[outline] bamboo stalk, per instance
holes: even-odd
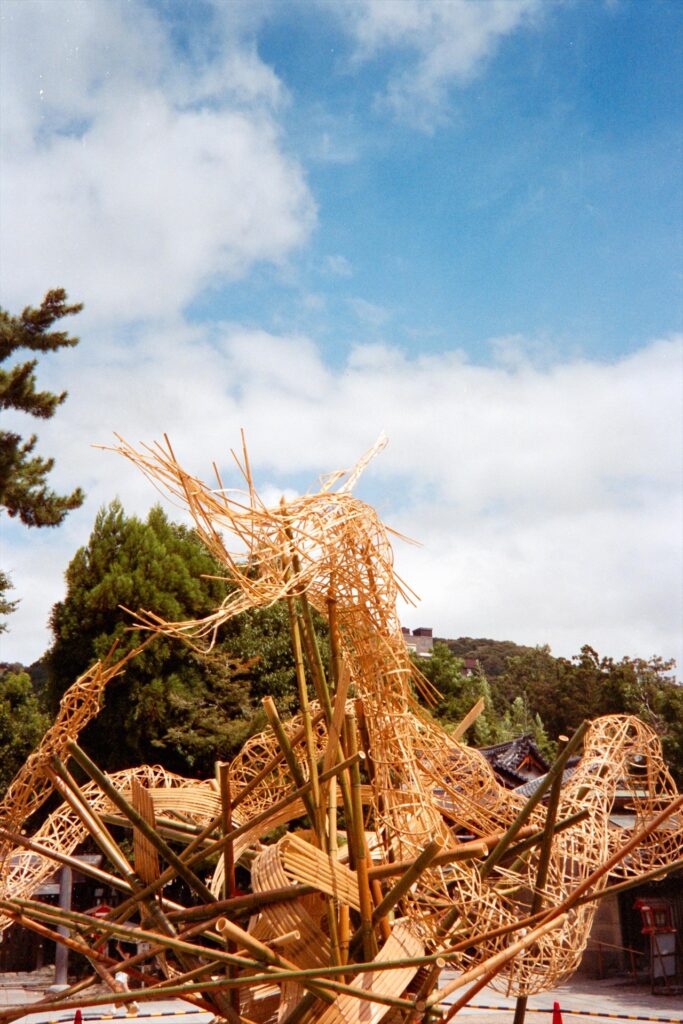
[[[8,840],[14,844],[36,853],[45,858],[69,866],[85,875],[121,891],[127,893],[131,893],[131,887],[129,883],[113,874],[72,856],[38,843],[19,833],[0,827],[0,839]]]
[[[648,881],[656,879],[678,870],[683,866],[683,858],[680,858],[665,866],[661,866],[650,871],[611,885],[606,887],[597,895],[590,895],[581,897],[576,901],[576,905],[582,905],[583,903],[627,890]]]
[[[223,837],[225,841],[223,850],[224,884],[224,894],[227,900],[235,895],[235,870],[233,841],[228,838],[232,829],[232,817],[233,813],[230,782],[229,777],[229,766],[225,763],[220,763],[217,767],[217,771],[221,801],[221,822]],[[241,1007],[239,990],[230,988],[229,994],[231,1006],[239,1016]],[[235,978],[237,974],[235,965],[228,965],[228,978]],[[226,951],[234,952],[234,944],[228,939],[226,943]]]
[[[110,862],[115,866],[134,889],[137,885],[137,880],[131,867],[97,814],[86,801],[79,787],[59,758],[55,756],[53,760],[54,772],[47,768],[46,770],[55,788],[79,817],[92,837]]]
[[[0,906],[13,908],[14,906],[25,907],[39,920],[43,919],[48,921],[59,918],[61,923],[67,922],[74,926],[90,931],[94,925],[107,936],[114,936],[128,942],[148,942],[168,948],[176,953],[209,957],[227,964],[234,963],[241,967],[249,968],[258,967],[259,962],[214,948],[208,949],[170,935],[130,926],[106,919],[101,918],[94,921],[92,917],[76,911],[60,910],[58,915],[50,912],[46,905],[35,901],[16,898],[10,900],[0,899]]]
[[[488,847],[485,840],[474,840],[443,851],[436,855],[433,862],[434,866],[443,866],[453,862],[464,860],[478,860],[486,854]],[[368,869],[368,875],[373,881],[402,874],[410,869],[414,862],[414,861],[398,861],[374,865]]]
[[[178,829],[168,825],[160,824],[157,819],[157,833],[168,842],[178,842],[186,845],[191,838],[199,833],[200,829],[198,828],[192,833]],[[122,815],[113,812],[101,811],[100,816],[103,822],[108,825],[130,829],[131,825],[130,821]]]
[[[351,768],[351,792],[353,809],[352,838],[355,852],[355,867],[358,883],[360,907],[362,943],[365,961],[373,959],[377,952],[373,928],[373,912],[366,857],[366,850],[363,813],[360,793],[361,781],[357,761]],[[352,754],[358,751],[354,718],[348,715],[346,721],[348,732],[349,750]]]
[[[308,764],[309,778],[312,784],[311,799],[314,809],[312,824],[317,836],[321,849],[326,849],[322,812],[320,788],[314,736],[311,721],[311,715],[306,682],[299,622],[293,597],[288,594],[287,599],[291,640],[294,658],[300,710],[302,715],[305,734],[305,742]]]
[[[437,855],[442,849],[442,845],[437,839],[429,843],[409,866],[372,912],[371,923],[374,928],[406,894],[421,874],[433,864]],[[363,937],[362,924],[350,941],[350,956],[353,956]]]
[[[255,959],[288,972],[298,970],[297,966],[279,954],[274,951],[234,923],[225,918],[220,918],[216,925],[216,929],[224,936],[230,937],[236,944],[244,946],[252,955]],[[334,1001],[329,993],[320,990],[316,985],[309,982],[306,986],[314,994],[328,1003]]]
[[[333,581],[331,578],[327,601],[327,607],[330,641],[330,667],[334,690],[336,695],[342,675],[342,661],[339,637],[339,632],[337,606],[337,601],[334,591],[334,586]]]
[[[532,915],[542,909],[543,901],[543,891],[546,884],[555,829],[555,825],[561,790],[563,773],[559,772],[553,779],[546,814],[546,821],[541,846],[531,907]],[[528,999],[527,995],[519,995],[516,1002],[513,1024],[524,1024]],[[561,736],[559,742],[564,745],[568,742],[568,737]]]
[[[525,861],[521,855],[542,841],[545,829],[540,830],[532,830],[530,835],[525,839],[510,846],[506,852],[505,857],[515,857],[508,870],[517,871]],[[589,813],[588,808],[571,815],[555,824],[553,831],[555,836],[564,831],[585,820]],[[518,836],[523,834],[525,830],[521,829]]]
[[[306,794],[303,798],[305,807],[313,828],[316,828],[317,810],[309,791],[314,787],[311,779],[307,788],[305,780],[272,698],[268,696],[262,699],[262,703],[272,729],[283,753],[295,786],[302,792],[306,787]]]

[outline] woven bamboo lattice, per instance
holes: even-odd
[[[305,594],[317,611],[328,615],[332,604],[340,633],[344,665],[363,706],[373,770],[373,824],[384,847],[397,861],[413,859],[433,838],[451,845],[453,825],[482,836],[507,828],[522,808],[523,800],[500,786],[482,755],[455,742],[418,708],[412,696],[411,684],[421,685],[403,640],[395,607],[399,595],[410,601],[414,594],[395,574],[389,532],[372,509],[349,492],[376,449],[371,450],[344,483],[332,490],[345,474],[328,477],[321,490],[267,509],[254,490],[246,450],[240,465],[247,485],[244,496],[234,498],[220,485],[213,489],[178,466],[169,443],[137,450],[121,439],[117,450],[188,508],[201,537],[236,587],[214,613],[201,621],[167,623],[148,611],[138,617],[149,629],[181,637],[196,645],[211,644],[220,626],[239,612]],[[634,758],[644,759],[649,798],[634,796],[641,825],[677,793],[664,763],[658,738],[639,720],[624,717],[599,720],[590,727],[580,769],[562,793],[558,819],[587,810],[585,819],[556,838],[545,893],[548,906],[559,906],[577,884],[592,876],[621,839],[610,836],[609,815],[618,783],[630,785]],[[405,907],[423,938],[434,941],[440,912],[448,904],[482,934],[524,916],[537,872],[538,852],[532,852],[511,876],[499,866],[484,879],[476,868],[458,863],[424,872]],[[535,991],[552,986],[575,970],[586,943],[596,904],[589,904],[569,915],[560,933],[549,934],[503,972],[515,991]],[[633,874],[678,860],[683,852],[683,822],[679,812],[647,837],[620,869]],[[231,767],[235,784],[255,773],[274,750],[273,742],[263,735],[252,741]],[[290,783],[281,767],[263,782],[252,806],[273,800]],[[508,940],[504,937],[479,944],[475,953],[457,957],[458,967],[493,956]],[[543,827],[543,808],[531,815],[530,822]],[[224,535],[238,542],[239,552],[227,547]],[[642,770],[633,789],[642,791]],[[591,889],[606,885],[606,873]]]
[[[136,450],[121,440],[118,450],[188,509],[205,544],[224,567],[231,588],[223,604],[204,620],[168,623],[149,610],[137,612],[137,626],[207,650],[226,621],[244,611],[283,601],[288,607],[301,709],[297,717],[282,723],[272,700],[263,701],[271,727],[248,741],[230,766],[218,767],[216,779],[198,783],[146,765],[105,777],[72,741],[97,709],[104,685],[124,664],[94,667],[66,693],[57,723],[12,785],[1,810],[5,856],[0,877],[0,926],[18,918],[42,933],[66,921],[73,947],[90,958],[97,978],[114,988],[112,961],[102,951],[102,932],[147,944],[163,981],[136,975],[136,957],[126,966],[140,1001],[154,996],[161,982],[229,1021],[346,1024],[427,1021],[450,992],[485,979],[520,995],[550,988],[577,968],[601,891],[681,862],[683,842],[681,805],[654,732],[634,717],[599,718],[573,739],[551,770],[549,807],[501,788],[483,756],[446,734],[414,700],[414,688],[433,696],[406,650],[396,611],[397,597],[412,600],[412,591],[395,575],[389,529],[350,490],[376,449],[371,450],[352,473],[329,476],[321,490],[267,509],[253,487],[246,451],[238,462],[247,484],[242,494],[208,486],[179,467],[169,444]],[[123,886],[124,902],[100,926],[31,901],[31,894],[88,835],[96,839]],[[15,834],[54,787],[65,799],[29,841]],[[617,789],[629,791],[636,818],[632,829],[615,829],[608,824]],[[310,608],[328,618],[331,642],[330,666],[317,660]],[[164,881],[180,874],[194,895],[186,908],[160,896]],[[108,824],[133,828],[134,868],[108,832]],[[583,736],[583,755],[570,781],[559,788],[564,761]],[[252,894],[242,897],[233,892],[236,861],[250,872]],[[73,755],[93,781],[79,788],[61,762]],[[310,830],[273,838],[272,831],[307,816]],[[463,973],[444,990],[435,988],[444,962]],[[206,883],[194,873],[209,858],[214,874]],[[76,1004],[53,997],[50,1009]]]

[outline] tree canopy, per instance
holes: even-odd
[[[3,794],[16,773],[42,737],[48,725],[49,719],[40,706],[28,674],[15,666],[7,666],[0,674],[0,796]]]
[[[562,733],[571,734],[585,718],[591,719],[608,714],[633,714],[654,728],[661,738],[665,757],[679,781],[683,779],[683,689],[671,674],[675,663],[654,656],[648,660],[625,657],[619,660],[601,656],[588,645],[584,645],[579,654],[570,659],[554,657],[547,646],[531,649],[508,659],[504,673],[498,677],[492,687],[494,704],[499,714],[504,715],[513,700],[522,694],[530,710],[539,715],[552,740]]]
[[[54,465],[54,459],[33,454],[38,437],[34,434],[25,439],[15,432],[4,430],[0,432],[0,504],[11,518],[17,516],[27,526],[54,526],[60,524],[69,511],[80,506],[85,498],[79,487],[69,495],[59,495],[48,488],[47,477]],[[44,353],[76,345],[79,339],[63,331],[53,329],[53,325],[64,317],[81,312],[82,304],[68,304],[66,293],[62,288],[48,291],[39,308],[26,307],[19,316],[13,316],[0,307],[0,365],[21,349]],[[58,394],[37,390],[35,370],[38,362],[36,358],[15,364],[9,369],[0,368],[0,410],[13,409],[41,419],[50,419],[68,395],[65,391]]]

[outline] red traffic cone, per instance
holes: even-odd
[[[75,1013],[74,1020],[73,1024],[82,1024],[83,1019],[82,1016],[82,1012],[80,1008],[78,1008]]]
[[[556,1000],[553,1005],[553,1009],[552,1024],[563,1024],[562,1014],[561,1013],[560,1005]],[[75,1024],[79,1024],[76,1021]]]

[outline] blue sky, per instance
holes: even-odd
[[[97,508],[119,495],[128,511],[144,513],[157,496],[122,460],[90,447],[120,434],[147,442],[168,433],[193,472],[203,474],[247,433],[258,484],[269,498],[308,487],[321,473],[352,464],[385,429],[391,444],[363,476],[358,493],[423,548],[397,548],[397,566],[424,599],[420,608],[401,610],[406,625],[432,625],[441,636],[481,635],[549,645],[568,656],[588,642],[604,654],[681,657],[683,606],[683,436],[681,86],[683,7],[674,2],[550,2],[543,0],[340,0],[333,2],[146,2],[142,0],[1,0],[0,302],[15,311],[58,284],[86,306],[76,325],[80,347],[40,361],[41,385],[70,391],[57,417],[39,429],[41,452],[56,455],[55,487],[84,486],[88,502],[57,531],[37,532],[3,521],[3,560],[22,602],[2,643],[6,657],[30,662],[46,649],[49,607],[63,595],[63,569],[90,532]],[[15,418],[21,432],[36,426]]]
[[[307,19],[282,4],[258,36],[259,54],[286,84],[292,98],[282,121],[297,152],[305,156],[309,182],[319,208],[319,228],[296,268],[298,289],[323,296],[335,306],[333,318],[302,309],[299,292],[266,272],[245,289],[243,283],[196,301],[193,312],[202,317],[219,308],[262,321],[264,310],[321,332],[333,356],[353,339],[354,311],[348,304],[360,281],[367,301],[387,312],[376,333],[391,325],[392,339],[411,348],[440,349],[457,343],[479,360],[490,357],[482,338],[517,332],[554,344],[559,352],[580,350],[607,358],[638,346],[644,337],[668,330],[681,312],[681,239],[680,140],[683,52],[680,9],[674,4],[595,4],[543,5],[535,24],[510,35],[471,82],[449,84],[446,103],[422,127],[387,115],[378,102],[387,79],[409,54],[404,50],[354,63],[353,45],[330,13]],[[354,274],[332,281],[326,260],[340,252]]]

